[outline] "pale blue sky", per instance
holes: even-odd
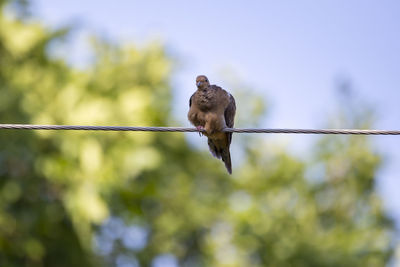
[[[71,23],[79,23],[84,29],[100,33],[122,42],[129,41],[143,43],[157,38],[167,44],[183,63],[177,71],[175,82],[176,88],[177,118],[186,127],[187,100],[195,89],[194,79],[197,74],[207,74],[212,82],[224,86],[222,70],[228,67],[237,73],[241,81],[254,87],[265,96],[272,105],[265,127],[288,128],[318,128],[324,125],[326,118],[337,104],[334,89],[336,80],[341,77],[349,77],[359,96],[374,106],[378,112],[377,129],[400,129],[400,1],[346,0],[317,1],[313,0],[289,1],[176,1],[103,1],[85,0],[55,1],[36,0],[35,11],[43,21],[54,26]],[[382,137],[372,138],[379,150],[387,156],[386,164],[380,173],[378,186],[387,208],[400,225],[400,197],[398,191],[400,187],[400,137]],[[303,150],[316,136],[284,136],[288,147]],[[88,57],[81,41],[68,53],[72,64],[83,64]],[[282,140],[280,136],[273,137]]]

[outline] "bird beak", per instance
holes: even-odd
[[[198,88],[200,86],[202,82],[200,81],[199,82],[198,81],[196,85],[197,85]]]

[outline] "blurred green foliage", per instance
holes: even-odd
[[[180,133],[140,133],[72,131],[24,131],[2,130],[0,134],[0,266],[152,266],[161,266],[167,262],[181,266],[384,266],[392,255],[392,224],[383,213],[381,200],[374,190],[374,181],[382,158],[371,148],[368,139],[361,137],[325,137],[316,144],[313,162],[308,162],[264,141],[263,137],[237,138],[236,144],[243,153],[241,163],[234,170],[234,175],[229,177],[221,164],[205,151],[197,151]],[[0,9],[0,123],[119,125],[166,126],[172,121],[170,109],[172,98],[170,85],[173,63],[161,44],[152,44],[140,49],[134,46],[121,47],[98,39],[94,40],[95,62],[86,70],[76,70],[59,59],[52,58],[47,54],[48,47],[68,33],[64,28],[53,32],[37,22],[23,20],[26,12],[19,16],[8,16],[4,10],[6,1],[1,0]],[[241,91],[236,91],[240,120],[255,124],[263,109],[262,102]],[[26,0],[12,3],[25,10]]]

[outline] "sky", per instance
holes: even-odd
[[[209,0],[199,1],[143,1],[133,0],[103,1],[85,0],[55,1],[35,0],[34,11],[43,22],[54,27],[71,24],[78,25],[77,38],[68,54],[69,61],[77,66],[84,66],[90,57],[85,41],[85,33],[94,31],[122,43],[129,42],[142,44],[154,40],[161,40],[180,61],[174,77],[176,116],[183,126],[189,126],[186,117],[188,99],[195,89],[195,77],[199,74],[206,74],[212,83],[225,87],[223,71],[230,70],[243,83],[252,87],[264,96],[270,106],[268,118],[262,126],[266,128],[320,128],[325,126],[329,116],[342,104],[338,99],[336,89],[339,80],[350,80],[357,97],[374,107],[377,113],[375,129],[400,130],[400,1],[347,0],[253,1],[213,1]],[[379,174],[378,189],[383,198],[387,210],[400,227],[400,178],[400,136],[377,136],[371,138],[378,150],[384,154],[385,163]],[[274,136],[280,142],[284,141],[288,147],[301,152],[308,148],[316,136]]]

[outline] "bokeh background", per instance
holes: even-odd
[[[400,157],[398,137],[327,136],[236,134],[233,138],[233,176],[227,175],[222,163],[211,157],[205,139],[189,133],[121,133],[2,130],[0,134],[0,266],[150,266],[154,267],[203,266],[400,266],[398,231],[400,220],[399,174]],[[399,88],[400,80],[400,3],[395,1],[269,1],[204,1],[200,3],[177,1],[53,1],[0,0],[0,123],[11,123],[166,126],[189,126],[186,117],[189,96],[195,91],[194,78],[199,74],[206,74],[212,82],[230,91],[237,100],[237,127],[317,128],[363,128],[398,129],[400,124]]]

